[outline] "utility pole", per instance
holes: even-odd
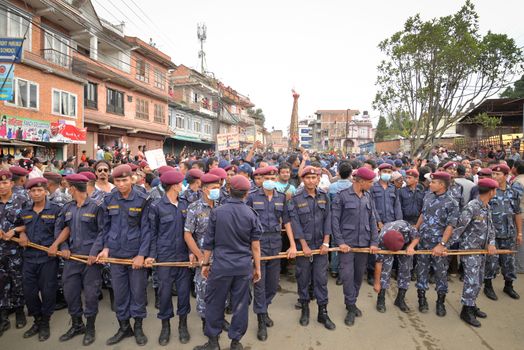
[[[204,42],[206,41],[207,37],[207,28],[205,24],[204,23],[202,24],[198,24],[197,27],[197,35],[198,39],[200,42],[200,50],[198,54],[198,56],[200,59],[200,69],[202,74],[205,74],[205,59]]]

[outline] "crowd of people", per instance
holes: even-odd
[[[120,328],[105,344],[113,345],[130,336],[141,346],[149,341],[142,327],[146,315],[147,287],[151,281],[160,325],[158,344],[168,345],[171,335],[171,320],[175,315],[172,296],[176,295],[179,341],[184,344],[190,340],[187,322],[192,294],[207,342],[196,350],[220,350],[219,335],[227,330],[233,350],[243,348],[240,341],[247,330],[249,307],[253,291],[253,311],[257,316],[257,339],[265,341],[274,322],[267,311],[278,292],[280,275],[294,270],[298,293],[299,324],[305,327],[310,323],[310,303],[315,299],[318,306],[317,321],[329,330],[337,329],[328,312],[328,279],[331,275],[343,289],[346,316],[343,324],[351,326],[363,315],[357,304],[362,281],[367,280],[377,294],[376,311],[386,312],[385,294],[395,277],[398,290],[394,305],[404,312],[410,311],[405,299],[411,281],[416,285],[419,311],[426,314],[430,309],[425,295],[433,282],[437,293],[436,316],[446,316],[445,298],[448,291],[448,274],[457,267],[463,283],[461,320],[477,328],[486,316],[475,302],[482,288],[489,299],[499,299],[492,282],[500,271],[505,281],[503,292],[513,299],[520,299],[513,286],[518,273],[524,273],[524,251],[522,247],[522,214],[524,207],[524,164],[515,146],[511,156],[477,158],[436,148],[424,159],[398,153],[347,155],[313,152],[302,149],[284,153],[271,152],[258,143],[245,152],[184,151],[166,157],[166,165],[152,170],[144,155],[146,146],[140,146],[137,153],[100,147],[95,159],[71,157],[65,162],[42,161],[26,150],[19,159],[3,158],[0,170],[0,336],[10,328],[9,314],[14,314],[16,328],[26,328],[26,313],[35,320],[22,337],[38,336],[40,342],[50,338],[50,318],[56,309],[67,307],[72,326],[58,338],[62,342],[83,334],[83,345],[92,344],[96,339],[95,324],[102,287],[107,289]],[[482,251],[452,260],[447,251],[454,249]],[[46,252],[29,247],[29,241],[49,248]],[[518,250],[518,254],[499,254],[498,250]],[[171,265],[190,261],[191,268]],[[231,324],[224,316],[232,312]],[[423,250],[430,254],[416,254]]]

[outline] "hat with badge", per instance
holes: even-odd
[[[89,181],[93,181],[96,180],[96,175],[94,173],[87,171],[83,172],[81,172],[78,174],[85,176]]]
[[[89,180],[86,176],[79,173],[80,174],[72,174],[65,177],[66,180],[70,183],[87,183]]]
[[[392,169],[393,166],[390,164],[386,162],[383,163],[378,166],[379,171],[380,170],[389,169]]]
[[[130,163],[128,164],[133,172],[137,170],[139,167],[139,166],[134,163]]]
[[[478,176],[492,176],[492,169],[488,168],[481,168],[477,173]]]
[[[229,165],[230,166],[227,166],[223,169],[227,172],[230,171],[230,170],[235,172],[236,174],[238,171],[238,167],[235,165]]]
[[[163,173],[160,177],[160,180],[162,184],[167,185],[179,184],[180,183],[184,180],[184,176],[181,172],[174,170]]]
[[[9,172],[10,171],[12,175],[20,176],[27,176],[29,173],[30,172],[26,169],[22,167],[18,166],[13,166],[9,168]]]
[[[221,179],[223,180],[227,178],[227,173],[225,169],[218,167],[220,168],[214,168],[209,171],[209,174],[212,174],[217,176]],[[202,178],[201,179],[202,181]]]
[[[254,169],[256,170],[253,172],[253,176],[262,176],[265,171],[265,167],[261,168]]]
[[[236,190],[246,191],[250,189],[251,185],[249,181],[245,176],[240,175],[236,175],[231,178],[230,184],[232,188]]]
[[[269,166],[262,168],[264,169],[262,173],[262,175],[277,175],[278,173],[278,168],[274,166]]]
[[[482,178],[484,179],[479,179],[477,184],[479,188],[480,187],[483,187],[491,189],[494,189],[499,187],[499,185],[497,181],[493,179],[489,178]]]
[[[191,169],[187,172],[187,175],[192,177],[196,179],[200,179],[204,173],[202,170],[195,168]]]
[[[510,170],[509,166],[508,166],[504,164],[495,164],[491,166],[491,170],[494,172],[502,172],[507,175],[508,174]]]
[[[43,177],[47,179],[55,182],[59,182],[62,180],[62,176],[60,174],[53,172],[44,172],[43,175]]]
[[[302,177],[304,177],[308,175],[320,175],[320,170],[312,166],[307,166],[301,171],[303,172],[299,175]]]
[[[419,172],[415,169],[409,169],[405,171],[406,175],[406,176],[410,176],[418,178],[419,176]]]
[[[438,180],[450,181],[451,180],[451,176],[449,173],[445,172],[436,172],[431,174],[431,179]]]
[[[161,166],[157,169],[159,176],[162,176],[162,174],[168,171],[173,171],[174,169],[173,167],[165,165],[164,165],[162,166]]]
[[[48,180],[42,177],[36,177],[38,178],[33,178],[27,181],[25,185],[25,188],[29,190],[30,189],[34,187],[44,187],[47,185],[48,181]]]
[[[397,251],[401,249],[404,245],[404,238],[402,234],[398,231],[396,230],[389,230],[384,234],[383,238],[383,242],[384,246],[387,250],[393,251]]]
[[[10,171],[6,170],[1,170],[0,173],[0,181],[12,180],[12,173]]]
[[[221,181],[221,177],[217,176],[219,175],[212,174],[211,172],[203,175],[200,179],[203,184],[215,183],[219,183]],[[217,168],[215,169],[219,169],[221,168]]]
[[[375,172],[370,169],[366,167],[359,167],[353,174],[353,176],[356,177],[360,178],[364,180],[373,180],[376,176]]]
[[[132,175],[132,171],[131,167],[127,164],[123,164],[114,168],[112,174],[113,178],[122,178],[127,177]]]
[[[443,168],[446,169],[451,168],[453,169],[457,168],[458,164],[459,163],[453,162],[448,162],[444,164]]]

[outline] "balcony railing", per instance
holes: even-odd
[[[52,49],[42,49],[42,55],[46,61],[47,61],[55,65],[56,65],[69,69],[71,69],[72,65],[72,57],[62,52]]]

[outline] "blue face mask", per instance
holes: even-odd
[[[263,183],[263,188],[266,190],[270,191],[275,189],[276,185],[275,181],[269,180],[265,180]]]
[[[380,175],[380,179],[385,182],[389,182],[391,178],[391,174],[385,173],[384,173]]]
[[[218,200],[220,196],[220,189],[211,189],[208,197],[209,197],[210,200]]]

